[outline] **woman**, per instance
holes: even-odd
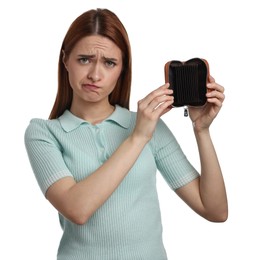
[[[138,102],[137,113],[129,111],[129,102],[131,79],[131,54],[128,36],[122,24],[114,13],[105,9],[89,10],[77,18],[70,27],[63,42],[59,59],[58,93],[49,120],[32,119],[25,133],[25,143],[33,170],[43,193],[50,202],[58,211],[63,234],[58,251],[58,259],[117,260],[131,259],[162,260],[168,259],[162,241],[162,231],[159,204],[156,188],[156,173],[158,169],[172,189],[197,213],[210,221],[221,222],[227,220],[227,199],[221,170],[209,132],[209,127],[221,108],[224,98],[224,89],[211,78],[208,85],[207,104],[199,109],[188,108],[199,150],[201,165],[201,175],[196,171],[186,158],[173,135],[160,117],[171,110],[174,99],[168,83],[156,89]]]

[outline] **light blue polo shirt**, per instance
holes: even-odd
[[[173,190],[185,185],[199,176],[197,172],[187,159],[173,135],[164,122],[160,118],[152,139],[145,147],[132,168],[117,189],[111,196],[94,214],[85,225],[76,225],[59,214],[60,222],[63,232],[57,255],[57,260],[166,260],[167,258],[162,239],[162,228],[159,204],[156,187],[156,173],[160,172]],[[132,132],[135,126],[136,114],[117,105],[115,111],[107,119],[96,125],[92,125],[88,122],[75,116],[67,109],[60,118],[52,120],[32,119],[25,133],[25,144],[32,168],[39,185],[44,194],[53,183],[66,176],[72,176],[78,182],[92,173],[109,158],[119,146]]]

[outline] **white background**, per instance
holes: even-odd
[[[229,200],[229,218],[227,222],[218,224],[206,221],[190,210],[167,186],[158,173],[158,185],[164,229],[164,240],[169,259],[180,260],[189,258],[199,260],[254,259],[253,246],[253,156],[253,99],[254,51],[253,28],[254,20],[252,2],[246,0],[236,1],[172,0],[164,1],[136,1],[62,0],[46,1],[10,0],[0,2],[0,57],[1,89],[0,93],[1,129],[0,142],[1,146],[0,231],[1,244],[0,259],[49,260],[55,258],[61,233],[57,212],[44,198],[36,182],[27,157],[23,141],[24,131],[32,117],[47,118],[51,110],[57,89],[57,64],[62,40],[70,24],[78,15],[92,8],[105,7],[115,12],[122,21],[128,32],[132,46],[133,58],[133,77],[131,109],[136,111],[136,102],[151,91],[164,83],[164,74],[163,69],[165,62],[172,59],[185,60],[195,57],[205,58],[209,61],[211,72],[216,81],[225,87],[226,99],[222,110],[212,126],[211,131],[224,174]],[[183,109],[177,108],[163,118],[177,138],[189,159],[199,170],[199,163],[196,146],[189,119],[183,117]]]

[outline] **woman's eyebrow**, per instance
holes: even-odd
[[[92,59],[96,58],[96,55],[92,54],[79,54],[78,57],[83,58]],[[117,62],[118,60],[117,58],[109,57],[107,57],[103,56],[102,59],[107,61],[111,60],[109,61]]]
[[[97,56],[95,55],[81,54],[79,54],[78,57],[85,58],[94,58]]]
[[[103,58],[104,60],[108,60],[117,62],[118,60],[119,59],[115,58],[111,57],[113,58],[107,57],[104,56]]]

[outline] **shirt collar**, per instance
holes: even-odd
[[[124,128],[128,128],[130,126],[131,118],[131,113],[128,109],[121,107],[118,105],[116,105],[115,107],[115,111],[104,121],[112,121],[116,123]]]
[[[99,124],[103,124],[105,122],[112,122],[116,123],[122,127],[127,129],[130,125],[131,116],[131,112],[127,109],[121,107],[117,105],[115,107],[115,111],[106,119],[101,123]],[[85,124],[90,125],[90,123],[85,120],[78,117],[73,114],[68,110],[65,110],[65,112],[58,119],[63,129],[67,132],[74,130],[80,126],[81,124]]]

